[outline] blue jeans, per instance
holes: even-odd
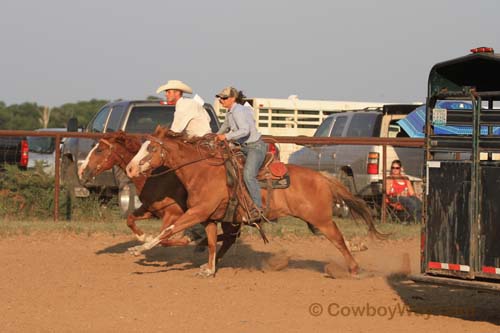
[[[410,215],[414,218],[416,223],[420,223],[422,216],[422,204],[420,200],[415,196],[399,196],[397,200],[403,205]]]
[[[260,189],[257,179],[258,172],[263,163],[268,149],[268,145],[260,139],[252,143],[242,144],[241,149],[246,157],[246,161],[244,166],[243,175],[244,181],[250,195],[253,201],[258,208],[262,210],[262,201]]]

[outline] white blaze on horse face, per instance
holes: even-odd
[[[91,149],[86,158],[81,165],[78,170],[78,175],[80,180],[82,180],[83,172],[87,166],[89,162],[90,157],[95,150],[97,149],[98,145],[98,144],[93,148]]]
[[[138,176],[139,172],[140,172],[139,167],[139,163],[148,153],[147,149],[148,149],[150,142],[150,140],[146,140],[142,145],[140,149],[130,162],[126,167],[127,175],[132,178]]]

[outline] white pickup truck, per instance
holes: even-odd
[[[308,145],[289,156],[289,163],[300,165],[321,171],[326,171],[343,180],[353,193],[368,200],[381,197],[382,192],[383,166],[382,155],[383,147],[379,145]],[[325,119],[315,132],[314,137],[409,137],[396,122],[419,106],[418,104],[389,104],[379,108],[370,108],[359,110],[334,113]],[[422,148],[411,148],[387,146],[386,170],[389,171],[392,160],[397,159],[402,161],[406,174],[415,185],[417,195],[421,195],[424,153]]]

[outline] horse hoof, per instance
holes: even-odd
[[[138,256],[142,254],[142,247],[140,246],[136,246],[134,247],[128,248],[128,251],[131,255]]]
[[[200,266],[200,271],[195,275],[198,277],[208,278],[209,277],[214,277],[215,275],[215,269],[209,269],[207,264],[203,264],[205,265]]]
[[[369,272],[363,269],[358,268],[356,271],[352,271],[350,275],[352,279],[361,279],[373,277],[376,275],[371,272]]]

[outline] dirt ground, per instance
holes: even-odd
[[[414,283],[405,278],[404,274],[418,272],[419,243],[417,239],[376,243],[366,242],[367,250],[353,253],[365,272],[365,278],[355,279],[348,276],[342,257],[333,245],[321,237],[274,239],[265,246],[260,239],[249,236],[239,241],[222,262],[215,278],[200,278],[195,276],[199,266],[205,262],[206,253],[193,253],[193,247],[179,248],[154,248],[141,257],[130,256],[126,248],[138,244],[127,236],[94,235],[88,236],[59,233],[11,237],[0,238],[0,332],[53,332],[170,331],[299,332],[381,332],[404,331],[485,332],[500,331],[500,294]],[[325,275],[325,265],[335,278]]]

